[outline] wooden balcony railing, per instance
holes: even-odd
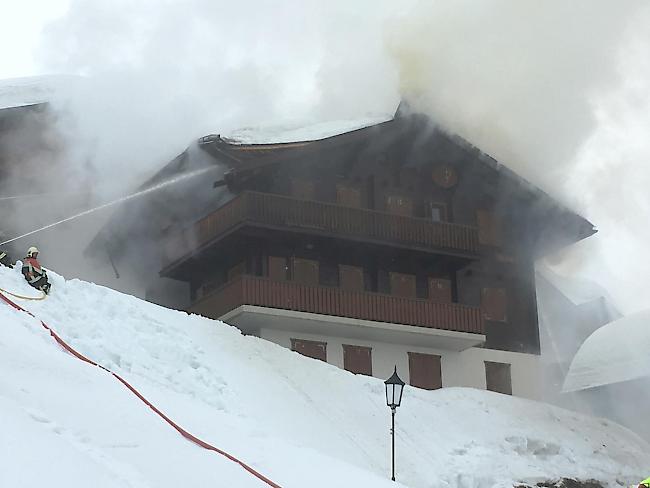
[[[316,201],[302,200],[274,194],[251,192],[243,192],[225,205],[199,221],[182,236],[178,236],[181,242],[190,242],[192,246],[179,246],[177,242],[171,242],[167,263],[171,263],[183,255],[182,250],[197,249],[236,226],[245,223],[274,227],[299,229],[378,242],[387,242],[427,249],[445,249],[466,254],[476,254],[479,248],[478,231],[476,227],[442,222],[435,222],[422,218],[410,217]]]
[[[280,282],[258,277],[244,275],[239,277],[201,299],[191,306],[188,311],[213,318],[218,318],[242,305],[251,305],[376,321],[479,334],[484,334],[484,324],[480,309],[453,303],[437,303],[429,300],[406,298],[368,292],[343,290],[338,288],[304,285],[289,281]]]

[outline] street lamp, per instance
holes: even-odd
[[[396,366],[394,372],[390,378],[385,381],[387,406],[391,408],[392,424],[391,430],[392,440],[392,481],[395,481],[395,416],[396,408],[400,406],[401,402],[402,394],[405,383],[400,378],[397,373]]]

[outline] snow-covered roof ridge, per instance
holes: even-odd
[[[364,118],[327,121],[291,122],[275,125],[248,127],[238,129],[226,134],[221,134],[221,139],[232,145],[253,145],[276,144],[307,142],[320,140],[365,128],[392,120],[392,115],[381,114],[383,115],[370,115]]]
[[[598,329],[587,338],[576,354],[572,362],[564,384],[564,391],[576,391],[635,379],[650,376],[650,313],[650,309],[635,313],[612,322]]]
[[[72,79],[78,79],[73,75],[54,74],[50,75],[46,75],[5,79],[0,80],[0,109],[12,108],[45,103],[51,100],[52,97]]]

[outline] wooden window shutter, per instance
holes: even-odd
[[[429,299],[436,302],[449,303],[452,301],[451,281],[447,279],[433,278],[429,278]]]
[[[479,234],[479,242],[482,244],[496,246],[500,245],[500,230],[498,222],[494,214],[485,210],[477,210],[477,222]]]
[[[227,281],[231,281],[244,274],[245,274],[246,270],[246,265],[245,261],[242,261],[229,269],[227,273]]]
[[[311,285],[319,285],[319,265],[318,261],[294,257],[292,260],[293,280],[300,283]]]
[[[486,386],[487,390],[505,394],[512,395],[511,364],[485,361],[486,381]]]
[[[416,286],[416,279],[415,275],[391,272],[389,274],[390,278],[391,294],[397,296],[415,298],[417,293]]]
[[[337,184],[337,203],[349,207],[361,208],[361,192],[359,189],[347,186],[341,184]]]
[[[507,321],[507,296],[505,288],[482,288],[481,305],[483,316],[486,320],[505,322]]]
[[[408,352],[409,362],[409,384],[413,386],[429,390],[438,389],[442,387],[441,367],[441,357],[437,355],[424,354],[420,353]]]
[[[291,179],[291,188],[292,196],[299,199],[308,200],[313,200],[315,195],[315,190],[314,183],[310,181],[298,179]]]
[[[327,362],[327,343],[321,342],[297,339],[291,338],[291,349],[296,352],[304,356]]]
[[[364,275],[362,267],[343,265],[339,265],[339,278],[340,288],[344,290],[355,291],[362,291],[365,289],[364,282]]]
[[[388,212],[393,214],[405,216],[413,216],[413,203],[412,199],[405,197],[392,195],[387,197],[386,203],[386,207]]]
[[[372,363],[371,348],[369,347],[347,345],[343,344],[344,358],[344,369],[353,373],[372,376]]]
[[[283,281],[287,279],[287,272],[288,268],[287,263],[287,259],[284,257],[268,256],[268,276],[271,280],[278,281]]]

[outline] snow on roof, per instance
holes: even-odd
[[[238,129],[228,134],[221,134],[222,139],[233,145],[247,145],[270,144],[304,142],[320,140],[364,128],[392,120],[393,115],[374,115],[366,118],[319,122],[308,124],[301,124],[293,123],[276,126],[261,126]]]
[[[15,78],[0,80],[0,109],[12,108],[48,102],[59,89],[64,86],[67,81],[73,77],[69,75],[45,75],[39,76]]]
[[[564,384],[564,391],[573,391],[591,388],[635,379],[650,375],[650,356],[648,352],[650,348],[650,310],[646,310],[619,319],[600,328],[588,337],[576,354],[572,362]]]

